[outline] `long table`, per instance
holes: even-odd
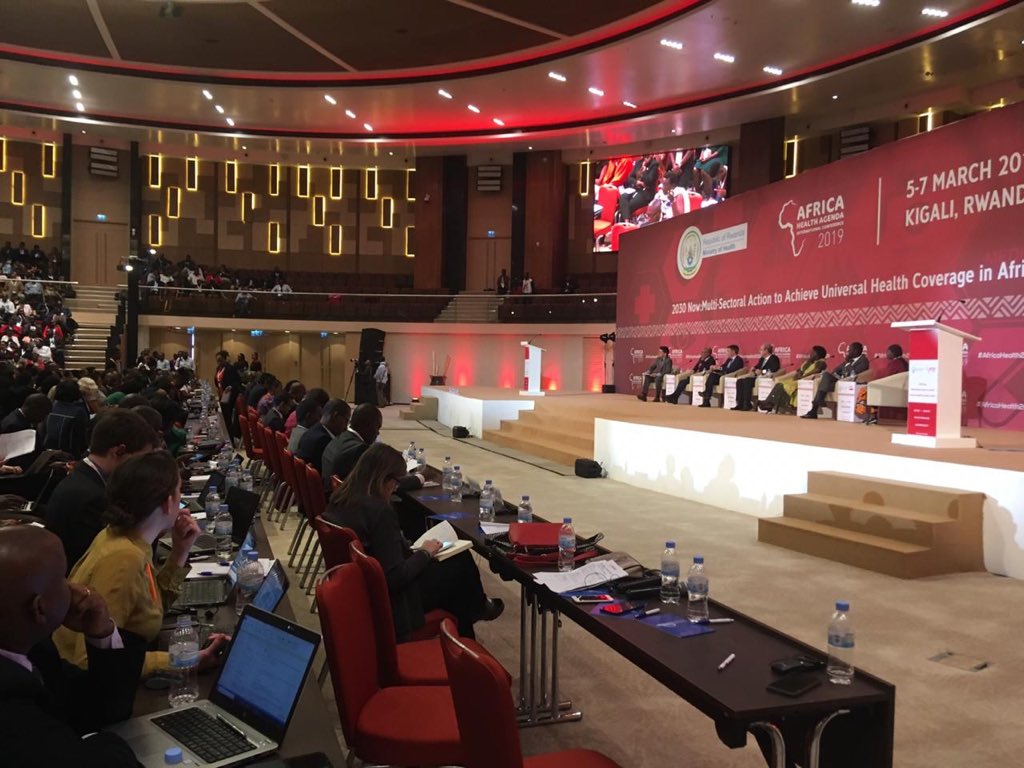
[[[438,516],[448,520],[503,579],[519,583],[521,590],[520,660],[518,702],[521,725],[546,725],[578,719],[582,714],[563,698],[559,681],[558,634],[561,616],[568,618],[714,720],[720,741],[732,748],[742,748],[752,732],[771,767],[886,768],[892,767],[895,691],[894,685],[858,669],[850,686],[824,684],[795,699],[766,691],[766,685],[779,677],[769,667],[774,660],[801,654],[823,659],[822,652],[720,602],[709,600],[711,618],[734,618],[731,624],[716,624],[712,633],[679,639],[635,621],[598,615],[537,583],[533,577],[536,570],[518,566],[488,541],[479,527],[477,499],[466,499],[457,505],[435,487],[404,495],[400,512],[405,530]],[[685,607],[662,604],[655,599],[647,602],[667,613],[681,614]],[[729,653],[736,653],[736,660],[722,673],[716,668]],[[508,506],[495,522],[515,522],[513,510]]]

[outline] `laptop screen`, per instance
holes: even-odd
[[[274,613],[288,586],[280,561],[276,561],[264,579],[252,602],[254,606],[269,613]]]
[[[320,641],[319,635],[278,617],[249,606],[237,626],[231,646],[211,696],[212,701],[253,727],[278,741],[282,739]]]
[[[236,486],[229,489],[226,496],[226,500],[233,522],[233,529],[232,536],[234,544],[240,544],[251,528],[257,510],[259,498],[258,494],[244,490]]]

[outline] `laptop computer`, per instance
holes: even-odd
[[[226,603],[237,580],[238,571],[244,562],[247,552],[255,548],[254,536],[250,530],[240,546],[234,560],[225,576],[211,576],[206,578],[190,579],[184,582],[178,598],[170,608],[174,610],[180,610],[196,606],[220,605]],[[194,566],[202,571],[203,564],[199,563]]]
[[[251,604],[257,608],[270,613],[274,613],[288,588],[288,580],[280,560],[275,560],[273,565],[265,577]]]
[[[140,763],[147,768],[163,767],[165,750],[176,746],[182,749],[189,764],[211,768],[223,768],[250,761],[254,758],[275,751],[283,740],[320,642],[319,635],[294,623],[249,605],[243,614],[208,700],[200,700],[191,705],[131,719],[108,729],[126,740]]]
[[[245,538],[251,527],[258,509],[259,494],[236,487],[228,489],[226,500],[232,519],[232,541],[235,546],[239,546]],[[190,558],[206,556],[212,554],[216,551],[216,538],[212,532],[213,520],[206,519],[204,512],[203,517],[207,531],[199,535],[189,551]],[[160,545],[168,550],[171,545],[171,538],[166,536],[159,540]]]

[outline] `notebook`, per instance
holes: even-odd
[[[437,540],[442,543],[442,550],[433,558],[442,561],[472,547],[472,542],[468,540],[460,540],[455,530],[448,521],[443,521],[428,530],[413,544],[414,548],[422,547],[424,542],[431,539]]]
[[[292,622],[248,605],[236,629],[233,640],[208,700],[200,700],[190,705],[128,720],[109,729],[126,740],[140,763],[147,768],[165,766],[164,752],[175,745],[183,750],[187,764],[212,768],[223,768],[250,761],[254,758],[275,751],[283,740],[320,641],[320,636]]]

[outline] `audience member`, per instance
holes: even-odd
[[[293,387],[293,398],[296,402],[300,402],[305,399],[312,398],[321,409],[327,403],[330,398],[328,393],[323,388],[314,388],[301,396],[297,393],[304,390],[304,385],[301,391],[298,387]],[[292,411],[285,420],[285,434],[290,440],[294,429],[298,421],[297,409]]]
[[[322,470],[324,451],[332,441],[347,430],[351,411],[349,404],[341,399],[332,399],[327,402],[323,408],[319,423],[307,431],[300,439],[296,455],[318,470]]]
[[[291,415],[296,415],[296,423],[288,439],[287,449],[294,454],[298,447],[302,437],[308,430],[318,423],[322,414],[322,408],[316,400],[308,396],[293,410]]]
[[[334,475],[344,481],[355,466],[359,459],[377,439],[383,422],[381,411],[371,403],[362,403],[353,412],[347,429],[331,441],[324,451],[322,461],[322,476],[326,490],[330,490],[330,478]],[[404,471],[399,479],[399,490],[404,492],[422,487],[425,480],[424,475],[419,473],[407,474]]]
[[[90,413],[83,399],[78,382],[73,379],[65,379],[55,386],[53,407],[45,422],[44,448],[64,451],[75,458],[80,458],[87,446],[87,436],[90,423]]]

